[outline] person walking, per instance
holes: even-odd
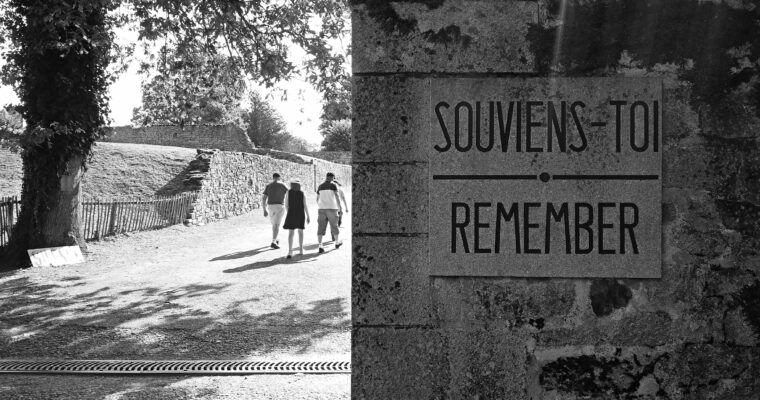
[[[273,181],[266,186],[262,198],[262,205],[264,205],[264,217],[268,216],[272,227],[272,242],[270,246],[273,249],[279,249],[279,242],[278,237],[280,225],[285,213],[285,205],[284,207],[285,196],[288,190],[286,186],[280,182],[280,173],[273,173]]]
[[[303,234],[305,226],[304,222],[310,223],[310,217],[304,194],[301,190],[300,180],[293,180],[290,185],[291,185],[286,197],[285,204],[287,211],[283,228],[289,230],[288,239],[289,250],[286,259],[292,258],[294,234],[296,229],[298,230],[300,255],[304,255],[303,242]]]
[[[336,185],[338,194],[343,203],[345,213],[349,213],[348,205],[345,196],[341,183],[336,179],[332,179],[334,180],[332,182]],[[338,220],[338,227],[340,228],[342,225],[342,219],[343,213],[339,213]],[[335,240],[334,236],[332,240]]]
[[[326,180],[317,188],[318,220],[318,253],[324,253],[324,248],[322,244],[323,237],[326,232],[328,222],[331,229],[331,233],[335,242],[335,248],[338,249],[342,244],[339,238],[338,216],[342,211],[337,186],[333,183],[334,175],[331,171],[326,174]]]

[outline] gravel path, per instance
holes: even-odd
[[[199,227],[177,226],[158,231],[143,232],[89,245],[88,262],[79,265],[57,268],[34,268],[0,275],[0,358],[155,359],[335,360],[350,361],[350,218],[344,218],[345,245],[337,250],[329,244],[327,253],[318,256],[316,249],[316,220],[305,231],[306,254],[286,261],[286,249],[269,250],[270,227],[260,211]],[[189,397],[160,396],[155,398],[241,398],[224,385],[229,381],[254,387],[253,381],[272,381],[271,388],[309,386],[320,377],[304,376],[300,378],[281,376],[264,378],[241,377],[165,378],[156,381],[151,378],[119,378],[150,391],[187,387]],[[47,377],[24,377],[0,375],[0,398],[12,394],[22,397],[24,387],[43,389]],[[334,390],[348,396],[348,379],[346,375],[323,380],[345,386]],[[92,395],[75,396],[71,398],[107,398],[97,389]],[[109,398],[151,398],[132,393]],[[131,384],[114,384],[113,394]],[[60,382],[76,382],[82,377],[68,377]],[[280,242],[286,246],[287,236],[281,233]],[[312,216],[316,218],[316,207],[311,203]],[[39,398],[68,398],[46,395]]]

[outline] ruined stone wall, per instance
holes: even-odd
[[[245,132],[241,129],[232,125],[188,125],[182,128],[175,125],[158,125],[135,128],[128,126],[113,127],[107,137],[101,140],[106,142],[129,143],[184,147],[196,149],[201,148],[217,149],[227,151],[251,151],[254,146]]]
[[[320,170],[326,165],[334,170],[337,175],[351,177],[351,166],[328,163],[321,161],[314,163],[297,163],[255,154],[219,151],[198,150],[198,157],[192,164],[186,184],[192,186],[199,194],[188,222],[194,224],[201,224],[249,212],[261,208],[261,198],[266,185],[272,181],[272,174],[278,172],[287,186],[293,178],[301,181],[301,189],[308,196],[315,196],[316,187],[321,181],[315,181],[315,171]]]
[[[351,164],[352,160],[351,157],[351,152],[347,151],[316,151],[314,152],[303,153],[307,156],[321,159],[335,163],[346,164]]]
[[[357,0],[352,3],[354,95],[354,188],[352,397],[359,399],[704,399],[760,399],[760,182],[758,60],[760,53],[760,8],[750,1],[496,1],[447,0],[390,2]],[[658,279],[590,279],[447,277],[430,276],[428,249],[428,189],[427,126],[431,108],[428,90],[431,78],[482,77],[565,76],[643,76],[663,79],[662,277]]]

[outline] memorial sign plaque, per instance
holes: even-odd
[[[660,80],[644,78],[458,78],[431,80],[429,110],[429,248],[432,275],[457,276],[580,277],[659,278],[661,268],[661,227],[662,93]]]

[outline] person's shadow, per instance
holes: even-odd
[[[209,261],[217,261],[230,260],[249,257],[254,256],[263,252],[271,249],[270,246],[266,246],[256,249],[238,252],[232,253],[214,258]]]
[[[285,256],[267,261],[257,262],[234,268],[224,270],[223,273],[235,273],[267,268],[280,265],[291,265],[307,263],[315,261],[316,256],[317,257],[321,255],[318,253],[311,253],[303,255],[294,254],[292,258],[288,260]]]

